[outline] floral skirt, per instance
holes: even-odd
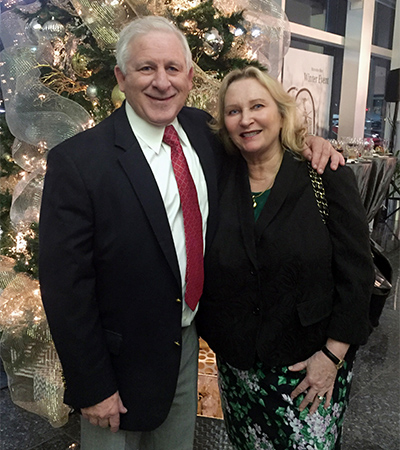
[[[325,410],[322,403],[313,415],[308,415],[308,408],[300,412],[299,406],[305,395],[301,394],[292,401],[289,395],[305,376],[306,371],[292,372],[286,367],[265,369],[260,361],[251,370],[240,370],[233,367],[218,358],[219,382],[225,423],[230,440],[237,450],[257,450],[261,449],[276,450],[286,450],[290,449],[305,450],[336,450],[340,449],[343,420],[348,401],[352,375],[352,363],[346,363],[339,371],[335,383],[333,395],[329,407]]]

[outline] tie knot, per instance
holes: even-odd
[[[176,146],[179,142],[179,137],[177,132],[173,125],[170,125],[165,128],[163,139],[163,142],[172,147],[172,146]]]

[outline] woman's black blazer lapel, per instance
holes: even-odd
[[[255,232],[256,240],[260,239],[265,230],[273,220],[280,210],[292,189],[296,186],[296,182],[302,163],[301,161],[296,159],[287,150],[284,153],[282,162],[269,197],[263,210],[259,218],[256,223]]]
[[[290,153],[285,152],[283,158],[282,163],[276,178],[273,189],[256,223],[254,220],[254,211],[252,205],[251,188],[249,183],[247,165],[245,161],[242,157],[238,157],[236,170],[235,175],[226,182],[231,184],[230,188],[234,193],[232,200],[232,208],[237,208],[237,216],[241,226],[241,232],[244,245],[247,255],[255,266],[257,265],[257,251],[258,243],[266,229],[276,216],[282,207],[289,194],[295,185],[301,165],[301,161],[294,159]]]
[[[231,207],[237,209],[236,217],[240,224],[241,235],[246,252],[252,263],[256,268],[257,264],[257,258],[255,240],[255,232],[254,211],[252,206],[252,202],[250,186],[246,161],[241,156],[237,156],[237,162],[236,171],[231,171],[231,175],[228,181],[229,184],[228,189],[233,193],[233,197],[230,199]]]

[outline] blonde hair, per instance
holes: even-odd
[[[214,131],[219,134],[227,152],[232,154],[238,152],[238,150],[229,137],[229,134],[225,126],[225,120],[224,116],[226,92],[231,84],[236,81],[246,79],[256,79],[270,94],[276,103],[282,118],[282,127],[280,135],[281,147],[289,149],[297,153],[302,153],[307,132],[305,126],[300,122],[295,101],[284,89],[282,84],[262,70],[253,66],[248,66],[242,69],[236,69],[229,73],[223,80],[219,91],[217,116],[215,121],[211,126]]]

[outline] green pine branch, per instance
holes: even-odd
[[[243,16],[243,11],[226,16],[220,11],[214,7],[212,0],[208,0],[195,7],[182,12],[175,16],[170,10],[170,17],[177,25],[186,36],[191,49],[193,58],[202,70],[206,72],[210,71],[217,74],[216,78],[221,79],[229,72],[233,69],[241,68],[247,65],[253,65],[261,68],[264,67],[256,61],[245,59],[230,57],[229,53],[232,49],[234,43],[235,37],[230,29],[242,28]],[[212,29],[216,29],[223,42],[222,49],[214,55],[208,55],[204,50],[204,33],[211,31]],[[199,32],[191,33],[189,27],[185,26],[186,22],[196,23],[196,27]]]

